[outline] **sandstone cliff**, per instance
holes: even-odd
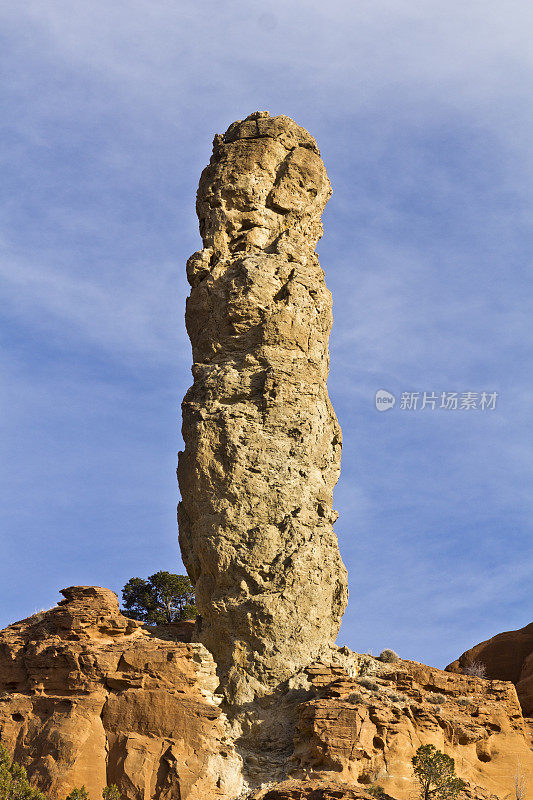
[[[420,743],[432,743],[455,758],[458,775],[469,782],[469,798],[503,797],[512,791],[517,758],[525,772],[533,773],[530,727],[524,722],[513,684],[452,674],[407,661],[389,664],[342,649],[331,649],[328,661],[310,664],[298,689],[279,697],[276,723],[270,709],[260,729],[268,757],[244,764],[239,745],[214,693],[217,681],[213,659],[203,646],[167,639],[164,629],[151,630],[119,613],[115,594],[99,587],[72,587],[63,591],[66,599],[55,608],[15,624],[0,632],[0,739],[28,769],[31,777],[53,800],[63,798],[75,786],[86,785],[93,800],[98,800],[105,782],[116,782],[125,800],[234,800],[245,787],[258,788],[257,800],[366,800],[369,786],[377,784],[396,800],[411,800],[416,789],[409,762]]]
[[[533,622],[519,630],[501,633],[475,646],[464,653],[455,661],[446,667],[446,671],[461,672],[474,662],[478,661],[484,665],[487,677],[493,679],[511,681],[515,684],[524,715],[533,717]]]
[[[120,615],[116,594],[100,587],[72,587],[61,592],[66,598],[56,607],[8,627],[0,633],[0,740],[28,770],[30,776],[50,798],[63,798],[72,788],[85,784],[93,800],[98,800],[106,783],[117,783],[124,800],[148,800],[152,798],[199,800],[237,796],[241,788],[240,761],[227,737],[227,726],[212,693],[217,684],[214,661],[204,647],[163,639],[164,631],[152,632],[141,624]]]
[[[362,655],[356,658],[359,675],[351,677],[346,667],[317,664],[307,668],[316,696],[301,706],[291,773],[294,778],[326,780],[332,776],[350,786],[363,786],[376,782],[391,796],[407,800],[417,794],[411,766],[411,758],[421,744],[432,744],[455,759],[457,774],[469,784],[465,795],[472,798],[501,797],[512,794],[517,763],[526,775],[533,775],[533,751],[531,747],[531,728],[523,719],[514,687],[511,683],[456,675],[407,660],[386,666]]]
[[[182,499],[178,512],[182,557],[195,586],[201,618],[200,639],[214,655],[228,699],[242,703],[291,677],[335,640],[347,599],[347,581],[333,528],[332,493],[340,472],[341,433],[327,393],[328,341],[332,322],[331,299],[314,249],[323,229],[319,218],[332,191],[315,140],[288,117],[258,113],[231,125],[224,135],[215,137],[212,159],[200,178],[197,207],[204,248],[189,259],[186,272],[192,288],[186,311],[186,325],[192,343],[194,383],[182,402],[185,451],[179,456],[178,477]]]

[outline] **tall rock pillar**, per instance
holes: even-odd
[[[243,702],[289,678],[334,642],[347,601],[347,581],[333,528],[332,492],[340,474],[341,432],[327,392],[332,303],[314,247],[323,233],[320,217],[332,191],[315,139],[288,117],[259,112],[232,124],[224,135],[216,135],[211,159],[200,179],[196,205],[204,247],[187,262],[187,275],[192,288],[186,310],[186,325],[192,344],[194,382],[182,403],[185,450],[179,455],[178,476],[182,500],[178,508],[180,546],[185,565],[195,585],[201,621],[200,638],[216,659],[227,698]]]

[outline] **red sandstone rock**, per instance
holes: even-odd
[[[317,696],[301,705],[291,776],[303,780],[336,780],[350,786],[363,788],[376,783],[395,798],[410,798],[417,791],[410,760],[420,745],[430,743],[455,758],[457,774],[469,783],[468,796],[474,798],[492,795],[503,796],[512,791],[517,758],[526,774],[533,770],[533,756],[529,739],[530,732],[523,719],[514,686],[510,683],[456,675],[407,661],[385,666],[368,659],[367,667],[376,671],[375,675],[351,677],[338,666],[313,665],[308,671]]]
[[[533,717],[533,622],[522,629],[501,633],[475,646],[461,655],[458,659],[448,666],[446,670],[452,672],[461,672],[473,662],[478,661],[485,666],[487,678],[510,681],[515,684],[524,715]]]

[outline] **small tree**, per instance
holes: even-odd
[[[78,788],[74,788],[64,800],[89,800],[89,795],[87,790],[85,786],[83,786]]]
[[[121,794],[118,788],[114,783],[105,787],[102,792],[102,796],[103,800],[121,800]]]
[[[31,785],[28,780],[25,768],[20,765],[11,758],[6,748],[0,743],[0,800],[46,800],[45,795],[40,792]]]
[[[442,752],[437,750],[432,744],[420,746],[412,760],[414,772],[420,784],[420,794],[421,800],[454,800],[468,785],[461,779],[456,777],[454,759]]]
[[[188,576],[174,574],[164,571],[159,571],[146,580],[136,577],[129,580],[122,590],[124,613],[128,617],[152,624],[172,623],[195,617],[197,613],[195,602],[194,588]]]

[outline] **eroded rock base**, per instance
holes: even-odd
[[[469,783],[467,796],[476,800],[512,793],[517,762],[526,775],[533,773],[530,727],[523,717],[513,683],[446,673],[408,660],[389,664],[336,647],[268,694],[235,706],[217,695],[218,678],[212,657],[202,645],[176,640],[191,635],[186,629],[151,629],[120,614],[116,594],[98,587],[70,587],[57,607],[17,623],[0,632],[0,739],[27,769],[33,781],[53,800],[64,798],[73,787],[85,784],[94,800],[98,800],[106,783],[117,783],[124,800],[224,800],[253,795],[258,800],[364,800],[372,786],[379,785],[392,799],[409,800],[417,792],[409,762],[420,744],[431,743],[454,758],[458,775]]]

